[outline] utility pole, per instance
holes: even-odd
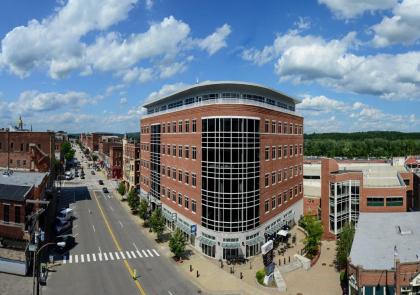
[[[9,168],[10,156],[10,135],[9,128],[6,128],[7,136],[7,172],[9,172]]]

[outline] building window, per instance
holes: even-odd
[[[299,185],[299,194],[303,193],[302,192],[302,188],[303,186],[301,182]]]
[[[183,155],[182,150],[182,145],[179,145],[178,148],[178,157],[182,157],[182,153]]]
[[[290,145],[289,148],[289,157],[292,157],[293,155],[293,145]]]
[[[170,128],[170,124],[168,121],[167,126],[167,133],[170,133],[171,132]]]
[[[176,145],[172,145],[172,156],[176,156]]]
[[[269,185],[269,174],[265,174],[265,187],[268,187]]]
[[[188,134],[189,130],[189,120],[186,120],[185,123],[185,132],[187,132]]]
[[[264,124],[265,127],[264,132],[267,133],[269,132],[269,120],[265,120],[265,126]]]
[[[189,146],[185,145],[187,146],[184,146],[185,156],[185,158],[189,159]]]
[[[194,214],[196,211],[196,206],[197,208],[196,201],[197,200],[192,199],[191,201],[192,205],[191,209]]]
[[[185,172],[185,182],[188,186],[189,182],[189,173],[187,172]]]
[[[386,198],[386,206],[403,206],[403,198],[401,197],[390,197]]]
[[[20,222],[21,224],[21,216],[20,211],[21,213],[21,207],[19,206],[15,206],[15,223],[19,224]]]
[[[165,127],[166,126],[165,123],[162,123],[162,133],[165,133],[166,132]]]
[[[196,152],[197,149],[194,145],[192,148],[192,159],[195,160],[197,156],[197,150]]]
[[[289,134],[293,134],[293,125],[294,124],[290,123],[289,128]]]
[[[23,142],[20,146],[20,151],[24,151],[24,145]]]
[[[196,174],[194,173],[192,173],[191,177],[192,175],[192,186],[195,187],[196,187]]]
[[[293,177],[293,167],[289,167],[289,175],[288,173],[290,179],[291,178]]]
[[[272,160],[275,160],[276,158],[276,147],[274,146],[272,146],[272,151],[271,149],[272,155]]]
[[[274,197],[276,196],[272,197],[271,204],[271,206],[272,210],[276,208],[276,197]]]
[[[171,169],[170,167],[167,167],[167,176],[170,177]]]
[[[271,133],[276,133],[276,121],[272,121],[271,128]]]
[[[189,209],[189,198],[186,196],[184,196],[184,207],[188,209]]]
[[[9,221],[9,205],[3,204],[3,219],[5,223],[8,223]]]
[[[178,132],[182,133],[180,132],[182,132],[182,127],[183,123],[181,119],[178,123]]]
[[[269,159],[269,148],[267,145],[265,148],[265,160],[268,161]]]
[[[294,175],[297,176],[298,174],[298,170],[297,166],[294,166]]]
[[[182,206],[182,194],[180,193],[178,193],[178,205]]]
[[[284,145],[283,150],[283,157],[286,158],[287,158],[288,146],[286,145]]]
[[[272,172],[271,176],[272,174],[272,180],[271,178],[272,182],[272,185],[275,185],[276,183],[276,172]]]
[[[303,146],[301,143],[299,146],[299,154],[302,155],[303,155]]]
[[[196,119],[193,119],[192,122],[192,132],[197,132]]]
[[[298,186],[295,186],[294,189],[294,196],[296,197],[298,194]]]
[[[165,176],[166,174],[166,168],[163,164],[161,167],[161,174]]]
[[[175,202],[176,202],[176,192],[174,191],[172,191],[172,201]]]
[[[174,168],[172,168],[172,177],[175,181],[176,179],[176,169]]]
[[[277,133],[280,134],[282,133],[282,124],[283,123],[279,122],[277,124]]]
[[[283,180],[285,180],[286,181],[288,177],[287,170],[287,168],[284,168],[283,173]]]
[[[265,208],[264,206],[265,209],[266,214],[269,210],[269,200],[265,200]]]
[[[165,154],[166,153],[165,148],[165,144],[162,144],[162,154]]]
[[[367,200],[367,206],[372,207],[380,207],[384,206],[384,198],[382,197],[368,197]]]
[[[288,199],[287,196],[287,192],[286,190],[283,194],[283,203],[287,203]]]
[[[283,128],[283,133],[285,134],[289,133],[287,132],[288,130],[288,124],[285,122],[284,121]]]
[[[282,194],[280,194],[282,193],[278,194],[277,199],[277,206],[279,206],[280,207],[282,203]]]
[[[294,189],[290,188],[289,193],[289,199],[292,199],[293,197],[293,190]]]
[[[282,180],[282,172],[283,171],[279,170],[277,172],[277,181],[279,184]]]
[[[277,155],[278,159],[281,159],[282,157],[282,146],[278,146],[277,151]]]
[[[178,170],[178,181],[182,182],[182,174],[183,176],[182,170]]]

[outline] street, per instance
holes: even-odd
[[[167,258],[159,253],[156,243],[143,236],[127,212],[113,193],[112,182],[105,179],[100,173],[92,175],[86,164],[82,164],[86,175],[84,180],[77,178],[64,182],[59,206],[73,208],[75,217],[70,233],[76,238],[77,245],[64,255],[54,256],[57,264],[49,274],[47,284],[41,288],[41,294],[163,294],[167,295],[186,294],[197,294],[198,288],[188,281]],[[106,186],[111,193],[102,193],[102,187]],[[105,180],[103,186],[98,184],[99,179]],[[78,148],[76,158],[82,159]]]

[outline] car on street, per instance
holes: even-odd
[[[102,188],[103,193],[109,193],[108,189],[105,187]]]
[[[61,236],[57,236],[55,240],[56,245],[54,247],[54,252],[61,254],[66,252],[71,249],[76,245],[75,237],[71,235],[59,235]],[[62,247],[58,246],[57,243],[61,243],[59,242],[64,242],[66,246]]]
[[[92,175],[95,175],[95,171],[93,169],[91,172]]]
[[[104,184],[103,180],[100,180],[98,181],[99,185],[104,185]]]
[[[56,234],[58,234],[68,230],[71,229],[72,225],[72,222],[70,221],[61,221],[60,219],[56,219],[55,227],[54,227]]]

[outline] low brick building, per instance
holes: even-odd
[[[136,189],[140,189],[140,146],[139,142],[132,139],[127,139],[126,136],[123,140],[123,181],[126,185],[126,190]]]
[[[403,295],[420,294],[420,233],[418,230],[418,224],[420,224],[420,212],[405,212],[403,213],[361,213],[359,219],[349,259],[348,269],[349,295],[360,294],[368,295],[389,294]]]
[[[21,130],[13,131],[6,129],[0,129],[0,168],[7,168],[15,170],[25,170],[45,172],[50,170],[51,160],[55,158],[55,133],[51,131],[44,132],[22,131]]]
[[[109,166],[109,174],[108,176],[114,179],[120,179],[122,178],[123,158],[123,151],[122,144],[118,144],[120,145],[114,145],[110,147],[110,152],[109,161],[110,159]]]

